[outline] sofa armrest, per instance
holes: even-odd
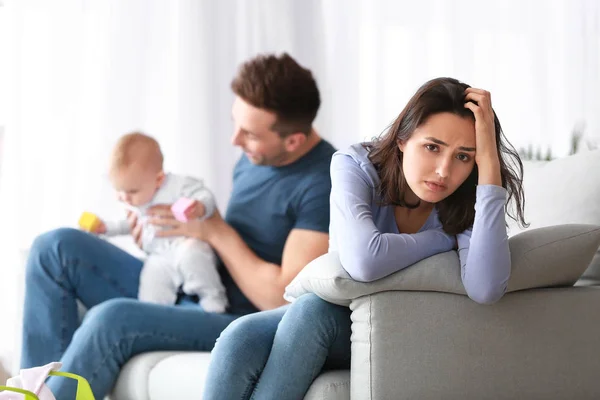
[[[600,300],[600,287],[527,290],[508,294],[494,306],[481,306],[464,296],[443,293],[395,291],[378,293],[355,299],[352,303],[352,354],[351,387],[352,398],[369,399],[411,399],[415,398],[476,399],[492,398],[497,399],[532,398],[556,399],[573,398],[600,398],[600,387],[597,383],[597,373],[600,369],[600,314],[596,311]]]
[[[291,302],[305,293],[314,293],[326,301],[340,305],[348,306],[353,299],[372,294],[392,290],[429,291],[460,294],[466,294],[461,278],[461,269],[458,256],[455,250],[434,255],[381,279],[370,282],[359,282],[352,279],[342,266],[337,252],[330,252],[314,260],[306,266],[286,288],[284,298]],[[508,283],[507,292],[543,287],[572,286],[586,269],[600,246],[600,225],[569,224],[542,228],[524,232],[509,239],[511,258],[511,276]]]

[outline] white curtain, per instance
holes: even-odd
[[[17,355],[23,255],[36,234],[60,226],[73,226],[84,209],[111,216],[117,212],[105,174],[108,152],[118,136],[137,129],[155,136],[161,142],[168,170],[202,177],[216,195],[221,209],[225,208],[231,187],[231,171],[239,152],[230,145],[230,106],[233,98],[228,85],[239,63],[260,52],[287,52],[313,71],[321,88],[323,104],[315,125],[322,135],[339,148],[380,134],[401,110],[406,101],[423,82],[436,76],[450,76],[489,90],[506,134],[517,148],[532,146],[551,149],[555,156],[567,155],[572,128],[584,124],[588,140],[600,140],[600,4],[594,0],[507,0],[499,1],[453,0],[404,1],[392,0],[53,0],[5,0],[0,10],[0,91],[5,96],[0,104],[0,125],[6,128],[0,180],[2,290],[0,294],[0,310],[12,327],[0,336],[0,355],[14,363]]]

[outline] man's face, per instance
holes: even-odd
[[[232,117],[234,124],[234,132],[232,138],[232,144],[241,148],[251,162],[257,165],[266,165],[277,166],[283,164],[291,156],[285,147],[285,139],[282,139],[278,133],[272,130],[276,121],[276,117],[275,113],[255,107],[248,103],[238,96],[236,96],[232,109]]]

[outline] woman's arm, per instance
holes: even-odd
[[[478,168],[478,185],[476,194],[475,217],[472,231],[467,231],[457,237],[459,248],[462,280],[469,297],[478,303],[490,304],[499,300],[505,293],[511,270],[510,253],[506,229],[505,210],[507,191],[502,186],[501,171],[496,140],[495,114],[492,107],[490,92],[481,89],[469,88],[465,91],[465,107],[471,110],[475,117],[476,151],[475,161]]]
[[[332,189],[330,198],[331,212],[331,239],[339,253],[341,264],[353,279],[360,281],[374,281],[404,268],[432,255],[451,250],[454,245],[454,238],[440,230],[430,230],[413,234],[382,233],[374,223],[371,207],[374,183],[369,175],[353,157],[339,152],[333,156],[331,166]]]
[[[457,235],[462,280],[468,296],[475,301],[482,304],[490,304],[499,300],[505,293],[511,270],[511,263],[505,219],[505,207],[507,192],[503,187],[494,185],[478,185],[477,190],[475,209],[476,210],[473,228]]]

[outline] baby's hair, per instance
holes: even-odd
[[[162,171],[163,167],[163,156],[158,142],[153,138],[140,132],[133,132],[120,137],[113,150],[110,161],[110,169],[111,173],[121,169],[126,168],[135,163],[140,164],[145,169],[151,170]]]

